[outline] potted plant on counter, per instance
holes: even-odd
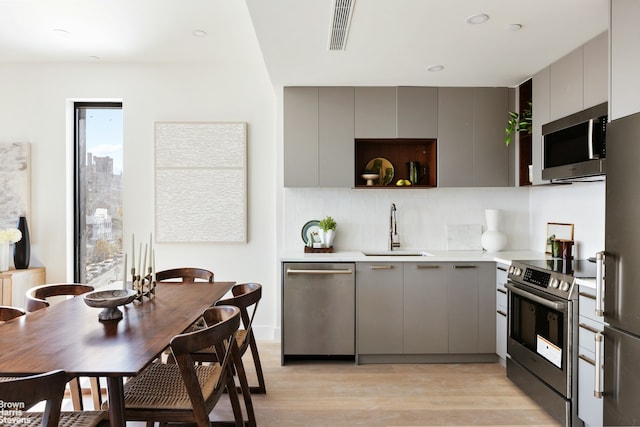
[[[328,248],[332,247],[335,233],[336,225],[337,225],[335,221],[331,216],[328,216],[323,219],[319,221],[319,236],[322,243],[324,247]]]

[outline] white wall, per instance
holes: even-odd
[[[263,300],[255,323],[256,331],[264,338],[272,338],[276,318],[277,272],[278,260],[275,249],[275,202],[276,186],[275,97],[256,44],[255,55],[240,63],[215,64],[209,67],[184,65],[106,65],[102,64],[72,65],[47,64],[3,65],[0,69],[0,142],[26,141],[31,143],[31,205],[30,226],[33,264],[47,266],[47,282],[62,282],[70,279],[67,242],[72,231],[68,225],[69,212],[66,201],[71,189],[68,185],[66,107],[68,99],[121,99],[123,103],[124,131],[124,220],[125,238],[133,233],[146,236],[153,228],[154,184],[153,171],[154,121],[243,121],[248,123],[248,244],[156,244],[156,263],[158,269],[182,266],[197,266],[214,270],[217,280],[258,281],[264,285]]]

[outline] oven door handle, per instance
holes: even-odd
[[[567,307],[567,303],[563,301],[552,301],[531,293],[521,289],[515,286],[510,283],[506,283],[505,286],[512,292],[520,296],[524,297],[542,305],[557,311],[566,311]]]

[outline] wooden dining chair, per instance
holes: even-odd
[[[74,283],[61,283],[57,284],[47,284],[34,287],[27,290],[25,298],[25,308],[27,312],[33,312],[50,306],[50,302],[46,299],[57,296],[77,296],[94,290],[94,286]]]
[[[209,415],[226,389],[231,400],[236,426],[243,426],[242,413],[232,376],[230,362],[233,349],[238,349],[234,336],[240,324],[240,312],[238,308],[230,306],[220,306],[207,309],[205,316],[210,322],[206,328],[177,335],[169,342],[176,364],[153,363],[138,376],[132,378],[124,384],[125,418],[129,421],[147,421],[147,425],[158,421],[162,425],[173,422],[194,423],[199,427],[211,427]],[[196,365],[190,354],[213,345],[222,357],[220,362],[209,365]]]
[[[242,283],[234,286],[231,290],[233,297],[218,301],[215,305],[231,305],[239,308],[241,315],[243,328],[239,329],[236,334],[236,338],[241,356],[243,356],[250,347],[258,382],[258,386],[249,387],[251,393],[258,394],[266,394],[266,386],[257,345],[252,327],[253,322],[262,293],[262,285],[258,283]],[[194,357],[198,362],[215,362],[217,358],[215,350],[210,347],[195,354]]]
[[[64,426],[85,427],[95,427],[108,425],[107,413],[103,411],[83,411],[61,412],[61,407],[64,396],[65,386],[68,380],[66,372],[58,370],[42,374],[19,378],[13,378],[9,380],[0,380],[0,399],[3,403],[3,411],[13,409],[5,406],[9,404],[18,405],[15,409],[19,411],[14,414],[3,413],[0,425],[18,425],[52,427]],[[46,402],[43,412],[27,411],[35,405],[43,401]]]
[[[214,279],[214,273],[208,270],[200,268],[175,268],[156,272],[156,281],[178,281],[188,283],[199,281],[204,281],[212,283]]]
[[[0,323],[8,321],[26,314],[26,311],[22,309],[17,307],[7,306],[0,306]]]
[[[27,290],[25,297],[25,308],[27,312],[33,312],[51,306],[47,298],[67,296],[78,296],[93,291],[94,287],[89,285],[74,283],[60,283],[56,284],[47,284],[34,287]],[[69,381],[69,386],[74,410],[82,410],[84,406],[79,378],[74,378]],[[102,406],[102,396],[99,378],[91,377],[90,382],[91,393],[95,410]]]

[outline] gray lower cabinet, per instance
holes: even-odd
[[[494,295],[495,263],[452,263],[448,280],[449,337],[449,353],[472,353],[495,354],[495,299]]]
[[[507,315],[508,311],[507,292],[505,285],[507,281],[507,265],[498,263],[496,267],[496,354],[500,357],[501,362],[505,363],[507,354]]]
[[[440,355],[490,355],[495,362],[495,329],[495,263],[472,263],[394,262],[388,263],[357,263],[356,272],[357,353],[363,361],[369,355],[383,356],[388,355],[417,356]],[[378,357],[373,361],[400,360],[391,358],[386,359]],[[430,359],[408,359],[410,361],[426,361]]]
[[[356,263],[357,321],[357,332],[358,352],[368,354],[399,354],[403,352],[403,263]]]
[[[403,319],[404,353],[411,354],[444,354],[449,352],[449,337],[447,296],[447,273],[448,269],[446,264],[432,263],[405,263],[404,268],[404,314]]]

